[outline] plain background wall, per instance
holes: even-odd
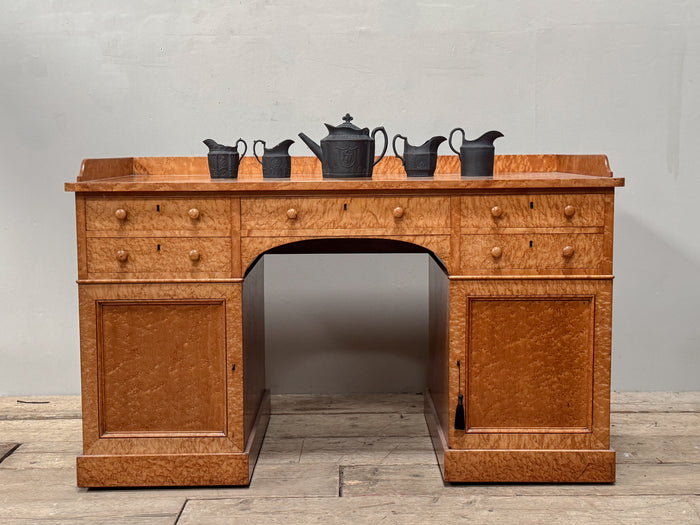
[[[273,143],[303,131],[318,140],[325,135],[322,122],[336,123],[349,110],[361,126],[384,125],[391,136],[401,131],[415,144],[462,125],[472,137],[492,128],[504,132],[496,153],[606,153],[616,175],[626,177],[627,185],[617,193],[613,359],[613,388],[627,390],[700,390],[700,278],[700,240],[696,202],[700,193],[700,157],[696,150],[700,133],[700,3],[694,0],[546,1],[326,1],[179,2],[148,0],[112,2],[39,0],[0,3],[0,247],[0,394],[79,393],[79,373],[74,209],[72,195],[63,192],[63,182],[75,179],[83,157],[205,155],[202,139],[262,138]],[[286,311],[311,312],[319,322],[301,326],[282,323],[268,338],[271,352],[284,355],[285,329],[323,350],[335,340],[320,333],[351,311],[375,311],[371,303],[386,295],[406,324],[383,318],[400,342],[409,329],[418,342],[425,333],[426,266],[418,256],[358,256],[351,265],[326,256],[315,258],[275,256],[266,261],[269,319],[283,319]],[[318,305],[335,303],[338,275],[360,301],[350,309],[319,311]],[[362,356],[336,355],[336,365],[351,368]],[[308,155],[308,149],[297,140],[291,154]],[[356,322],[358,332],[368,329],[360,317]],[[376,268],[385,279],[368,278]],[[417,354],[404,360],[419,363]]]

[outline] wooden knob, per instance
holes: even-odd
[[[119,262],[126,262],[128,259],[128,252],[124,250],[118,250],[116,253],[116,257]]]
[[[570,218],[573,217],[576,211],[574,207],[570,205],[567,205],[564,209],[564,213],[566,217]]]
[[[493,217],[500,217],[502,214],[502,210],[499,206],[495,206],[491,209],[491,213]]]
[[[404,213],[404,211],[403,207],[399,206],[397,206],[393,211],[393,215],[395,218],[399,218],[403,217]]]
[[[122,220],[126,219],[127,215],[127,211],[124,209],[120,209],[122,208],[115,210],[115,216],[118,220]]]
[[[198,261],[200,258],[200,253],[195,249],[194,249],[189,252],[189,258],[193,261]]]
[[[568,258],[572,256],[573,256],[574,252],[575,252],[574,248],[571,246],[568,245],[563,248],[562,253],[563,256]]]
[[[292,208],[291,208],[286,211],[288,219],[293,220],[297,218],[297,213],[296,209]]]
[[[491,254],[494,259],[497,259],[501,257],[503,252],[501,247],[496,246],[491,249]]]
[[[193,208],[188,211],[188,213],[189,217],[194,220],[198,219],[200,216],[200,212],[197,208]]]

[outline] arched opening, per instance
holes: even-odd
[[[350,238],[304,240],[279,246],[260,254],[247,270],[244,285],[244,312],[249,312],[244,323],[244,340],[257,346],[255,353],[264,353],[265,387],[273,393],[421,393],[428,387],[430,343],[437,324],[431,321],[430,277],[444,280],[442,299],[446,303],[446,271],[444,263],[428,249],[411,243],[387,239]]]

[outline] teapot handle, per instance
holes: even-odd
[[[451,150],[457,154],[459,157],[461,153],[454,148],[452,144],[452,140],[453,134],[457,131],[461,131],[463,139],[464,142],[465,138],[465,133],[463,129],[461,128],[454,128],[450,133],[448,142]],[[461,156],[460,159],[461,161]]]
[[[261,164],[262,164],[262,162],[258,156],[255,149],[257,143],[262,143],[265,150],[265,141],[263,140],[257,139],[259,140],[254,140],[252,151],[257,161]]]
[[[404,154],[405,152],[405,142],[408,138],[397,133],[397,135],[395,135],[392,141],[392,148],[397,158],[401,159],[403,165],[404,164],[405,166],[405,161],[403,157],[399,154],[396,148],[396,140],[400,138],[404,140]]]
[[[244,147],[243,153],[241,153],[239,158],[240,158],[241,160],[247,151],[247,145],[245,141],[241,138],[239,138],[236,142],[235,146],[238,147],[238,143],[241,142],[243,143]]]
[[[388,145],[388,136],[384,128],[380,126],[374,129],[371,134],[372,139],[376,138],[375,137],[375,134],[379,131],[384,135],[385,141],[383,149],[381,154],[377,160],[373,163],[373,166],[377,164],[384,156],[386,152]]]

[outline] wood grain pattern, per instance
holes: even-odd
[[[510,228],[556,227],[563,228],[603,226],[605,217],[605,196],[601,194],[552,194],[500,195],[471,196],[462,198],[461,209],[462,230],[473,228],[489,228],[493,229]],[[575,213],[571,216],[567,216],[564,211],[570,205]],[[496,217],[491,211],[497,207],[501,213]]]
[[[95,278],[106,277],[128,277],[143,276],[177,277],[196,276],[203,279],[208,277],[217,278],[232,277],[231,240],[227,237],[205,238],[201,237],[183,238],[164,238],[88,238],[87,243],[87,264],[88,276]],[[189,253],[196,249],[200,257],[196,260],[192,260]],[[121,262],[117,255],[120,251],[125,252],[126,260]]]
[[[467,353],[466,410],[467,432],[513,432],[517,433],[538,432],[590,432],[592,415],[593,343],[593,302],[592,298],[487,297],[489,298],[469,298],[467,306]]]
[[[249,467],[247,454],[221,454],[196,454],[124,455],[102,456],[78,456],[77,461],[77,486],[82,487],[111,487],[194,486],[249,485]]]
[[[445,273],[434,260],[430,259],[428,265],[428,338],[429,344],[428,355],[427,385],[429,390],[430,402],[436,412],[435,416],[444,434],[449,426],[448,413],[449,382],[448,378],[449,364],[449,346],[448,329],[449,307],[449,281]]]
[[[241,227],[243,236],[292,235],[310,230],[378,230],[387,234],[428,234],[449,233],[450,216],[449,199],[445,197],[417,197],[397,196],[377,198],[348,196],[340,198],[242,198],[241,203]],[[399,217],[395,217],[393,210],[400,206],[404,213]],[[294,219],[288,217],[288,210],[295,210]]]
[[[446,235],[386,235],[382,236],[372,235],[366,235],[336,234],[340,238],[352,240],[357,239],[390,239],[415,244],[433,252],[448,268],[450,263],[450,237]],[[329,234],[324,236],[267,237],[245,237],[241,239],[241,247],[242,265],[245,270],[258,256],[269,250],[287,244],[307,240],[329,238]]]
[[[243,354],[244,416],[244,435],[247,442],[260,409],[266,387],[265,374],[265,326],[264,285],[264,259],[260,259],[248,273],[243,284],[243,302],[245,306],[242,313],[243,331]]]
[[[100,437],[141,434],[150,436],[177,433],[191,436],[194,432],[225,436],[227,432],[226,401],[226,381],[225,302],[221,300],[179,300],[98,302],[98,376],[100,380]]]
[[[610,450],[559,450],[555,451],[533,450],[446,450],[445,455],[445,482],[498,482],[505,479],[515,482],[569,483],[613,483],[615,479],[615,453]]]
[[[497,270],[514,270],[523,269],[536,270],[540,273],[558,273],[554,270],[589,270],[593,273],[602,273],[604,261],[603,234],[543,234],[528,234],[509,235],[463,235],[461,241],[461,272],[468,273],[478,270],[486,270],[486,273],[492,273]],[[564,250],[567,246],[573,248],[573,254],[566,258]],[[494,252],[495,247],[500,252]]]
[[[83,454],[88,455],[156,454],[180,453],[189,454],[244,452],[242,379],[240,372],[231,371],[231,363],[242,363],[241,340],[241,284],[174,283],[170,284],[122,284],[110,285],[88,284],[79,286],[82,394],[83,404]],[[154,371],[146,364],[164,354],[168,358],[184,350],[184,343],[188,342],[188,352],[194,345],[188,337],[197,338],[200,331],[211,329],[213,334],[220,334],[225,344],[225,363],[215,357],[221,348],[216,346],[209,358],[200,356],[192,359],[199,362],[191,372],[186,369],[175,371],[175,375],[196,373],[197,368],[209,368],[216,361],[221,368],[215,373],[225,373],[225,397],[221,399],[220,386],[214,389],[206,375],[195,380],[196,385],[175,387],[163,365]],[[181,307],[176,314],[155,314],[153,327],[139,329],[138,315],[131,312],[121,322],[100,323],[100,304],[121,306],[136,305],[130,310],[147,309],[169,302]],[[131,353],[136,360],[122,363],[126,372],[119,371],[117,362],[107,363],[106,369],[100,357],[104,346],[102,332],[105,328],[115,335],[132,332],[128,341],[111,346],[108,339],[108,350],[118,362],[116,351]],[[117,406],[104,406],[99,391],[106,380],[117,392],[141,381],[151,395],[138,395],[132,400],[116,400]],[[167,408],[171,402],[192,406],[196,398],[218,399],[224,406],[199,407],[200,413],[194,412],[193,423],[186,418],[181,420]],[[187,305],[201,306],[223,302],[225,310],[221,319],[218,314],[198,314],[206,326],[197,327],[186,313]],[[219,419],[220,409],[226,412],[225,435],[200,437],[192,428],[203,429]],[[118,416],[117,425],[118,435],[103,438],[100,423],[104,418],[105,408]],[[159,412],[150,410],[150,406],[161,407],[165,422],[151,421],[150,416]],[[175,340],[165,334],[180,332],[181,349],[172,349]],[[132,417],[146,427],[135,431],[129,427],[128,417]],[[113,383],[125,374],[126,386]],[[115,374],[109,380],[100,370]],[[189,357],[186,352],[177,358],[186,361]],[[141,355],[138,350],[144,348],[149,351]],[[177,429],[177,422],[187,425]],[[172,399],[171,387],[177,390]],[[163,337],[167,344],[157,343]],[[178,399],[185,391],[190,394]]]
[[[585,402],[590,409],[590,434],[573,427],[570,432],[552,427],[542,427],[540,432],[527,427],[523,433],[505,431],[469,432],[449,430],[449,446],[453,449],[609,449],[610,349],[611,333],[612,279],[578,279],[458,280],[450,279],[450,326],[451,348],[450,379],[450,413],[454,418],[454,408],[459,388],[456,358],[466,359],[472,343],[475,352],[488,352],[479,346],[483,343],[493,350],[493,356],[479,355],[481,361],[499,358],[498,338],[508,339],[509,358],[516,362],[533,353],[528,343],[538,341],[535,333],[531,334],[534,338],[521,340],[516,333],[521,322],[524,331],[539,331],[537,326],[530,328],[529,321],[539,323],[540,339],[549,337],[561,329],[557,324],[531,318],[537,309],[536,301],[575,301],[590,301],[592,311],[588,325],[584,325],[583,313],[579,315],[577,335],[566,336],[567,340],[580,339],[578,344],[583,345],[583,330],[587,330],[585,336],[593,346],[588,368],[578,365],[578,372],[591,378],[592,390],[577,378],[576,386],[565,384],[562,376],[557,377],[556,366],[564,371],[571,348],[567,349],[557,365],[555,353],[541,363],[546,367],[540,372],[555,388],[572,391],[562,394],[572,406],[567,406],[562,415],[548,413],[561,399],[550,405],[543,397],[541,408],[544,414],[536,417],[555,419],[569,413],[577,406],[579,415],[583,412],[584,392],[590,392]],[[500,327],[487,334],[488,328],[477,334],[477,341],[470,341],[468,306],[471,301],[492,301],[513,301],[532,300],[532,308],[520,312],[524,317],[506,316],[509,328]],[[495,393],[494,402],[507,404],[509,399],[516,407],[519,403],[540,402],[534,394],[529,400],[526,390],[515,392],[511,391],[511,396],[500,399]],[[463,377],[462,391],[471,392],[468,380]],[[484,370],[484,385],[489,384],[488,365]],[[507,416],[500,416],[494,413],[486,417],[516,417],[517,413]],[[528,384],[528,388],[539,389],[537,382]],[[548,351],[539,346],[535,356]],[[522,365],[524,374],[528,373],[528,365],[525,361]],[[537,366],[533,366],[530,373],[537,375]],[[518,347],[526,356],[517,356]],[[542,313],[546,310],[544,302],[541,307]],[[586,360],[579,356],[579,364]],[[507,390],[516,386],[503,386]],[[498,381],[498,373],[492,380]]]
[[[603,176],[611,176],[607,155],[566,155],[545,154],[541,155],[495,155],[494,173],[537,172],[559,171],[569,173]],[[155,175],[172,174],[187,175],[208,174],[207,157],[136,157],[128,160],[133,162],[133,174],[151,174]],[[322,168],[320,160],[312,156],[292,157],[292,173],[322,174]],[[373,168],[373,173],[379,175],[389,173],[396,174],[403,173],[403,167],[400,159],[387,155]],[[439,156],[436,171],[439,174],[460,172],[460,162],[458,156]],[[262,175],[262,168],[251,156],[242,158],[238,175]],[[86,176],[99,173],[101,168],[90,166],[82,170]],[[113,159],[88,159],[93,162]]]
[[[86,199],[86,226],[88,231],[107,231],[122,234],[130,232],[163,231],[200,232],[211,235],[217,233],[230,234],[232,218],[229,199],[220,197],[214,198],[194,198],[154,197],[90,197]],[[127,215],[121,220],[116,217],[116,210],[123,210]],[[196,219],[189,215],[189,210],[197,210]]]

